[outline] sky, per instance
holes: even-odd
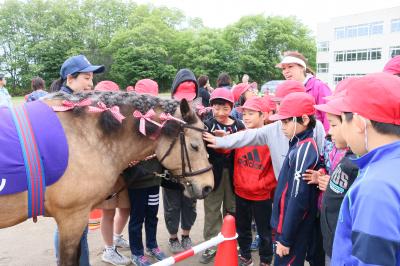
[[[157,6],[165,6],[182,10],[187,17],[198,17],[202,19],[205,26],[216,28],[222,28],[239,20],[242,16],[249,15],[263,14],[268,16],[272,15],[289,16],[293,15],[297,17],[315,33],[317,25],[317,23],[326,21],[333,17],[341,16],[376,10],[391,7],[400,6],[400,0],[386,0],[382,1],[378,0],[332,0],[328,1],[320,0],[251,0],[134,0],[138,3],[151,3]]]

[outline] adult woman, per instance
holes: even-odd
[[[331,95],[331,91],[327,85],[320,80],[315,77],[313,71],[308,67],[308,63],[306,58],[300,53],[296,51],[289,51],[284,53],[284,57],[280,63],[275,66],[282,69],[282,74],[286,80],[296,80],[302,82],[306,88],[306,92],[314,97],[316,104],[322,104],[326,103],[325,97]],[[316,111],[316,118],[321,121],[324,126],[326,133],[329,129],[329,124],[326,117],[325,113],[321,111]]]
[[[99,73],[104,72],[105,68],[101,64],[100,66],[92,65],[84,55],[77,55],[69,58],[64,62],[60,70],[60,78],[53,82],[51,86],[51,91],[61,91],[68,94],[73,94],[74,92],[78,92],[86,90],[90,90],[93,86],[93,77],[94,73]],[[87,227],[82,236],[80,243],[80,249],[79,266],[85,266],[90,265],[89,260],[89,252],[87,240]],[[56,253],[57,261],[59,261],[59,240],[58,229],[55,235],[55,249]]]

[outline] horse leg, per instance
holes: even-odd
[[[79,265],[79,244],[83,233],[88,222],[88,212],[80,213],[74,213],[70,215],[62,215],[62,217],[56,217],[59,233],[59,257],[61,266],[72,266]]]

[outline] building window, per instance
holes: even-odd
[[[365,75],[366,74],[360,74],[356,73],[358,74],[334,74],[333,77],[333,81],[335,85],[344,79],[348,78],[349,77],[357,77]]]
[[[345,61],[345,52],[343,51],[338,51],[334,53],[336,63],[337,62],[341,62]]]
[[[318,42],[317,46],[318,52],[325,52],[329,51],[329,42]]]
[[[335,28],[335,39],[341,39],[345,38],[345,28],[343,27],[339,27],[341,28]]]
[[[370,60],[380,60],[381,58],[381,50],[383,49],[377,48],[373,48],[375,49],[370,49]]]
[[[357,50],[357,61],[361,61],[368,60],[368,50],[364,49],[366,50]]]
[[[364,36],[368,36],[369,34],[369,25],[367,24],[362,24],[364,25],[359,25],[357,28],[357,36],[361,37]]]
[[[364,49],[354,50],[340,51],[334,52],[334,61],[337,62],[348,62],[355,61],[376,60],[380,60],[382,57],[382,49],[380,48],[373,48],[369,49]],[[397,46],[396,47],[392,47],[394,48],[393,53],[398,53]],[[392,50],[390,53],[392,54]]]
[[[327,63],[318,63],[317,66],[317,73],[328,73],[329,71],[329,64]]]
[[[346,35],[346,38],[352,38],[357,37],[357,26],[350,26],[346,27],[345,31]]]
[[[372,35],[383,34],[383,22],[373,22],[375,23],[371,23],[370,28],[370,34]]]
[[[400,19],[395,19],[391,21],[391,32],[400,32]]]
[[[346,61],[356,61],[357,59],[357,50],[350,50],[346,51]]]
[[[400,46],[392,46],[394,47],[390,47],[389,52],[390,57],[392,58],[398,55],[400,55]]]

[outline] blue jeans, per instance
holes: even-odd
[[[80,243],[80,249],[79,266],[90,266],[89,257],[89,250],[87,238],[88,231],[88,227],[86,227],[81,238]],[[60,261],[59,250],[59,232],[57,227],[56,229],[54,239],[55,250],[57,262],[58,266]]]

